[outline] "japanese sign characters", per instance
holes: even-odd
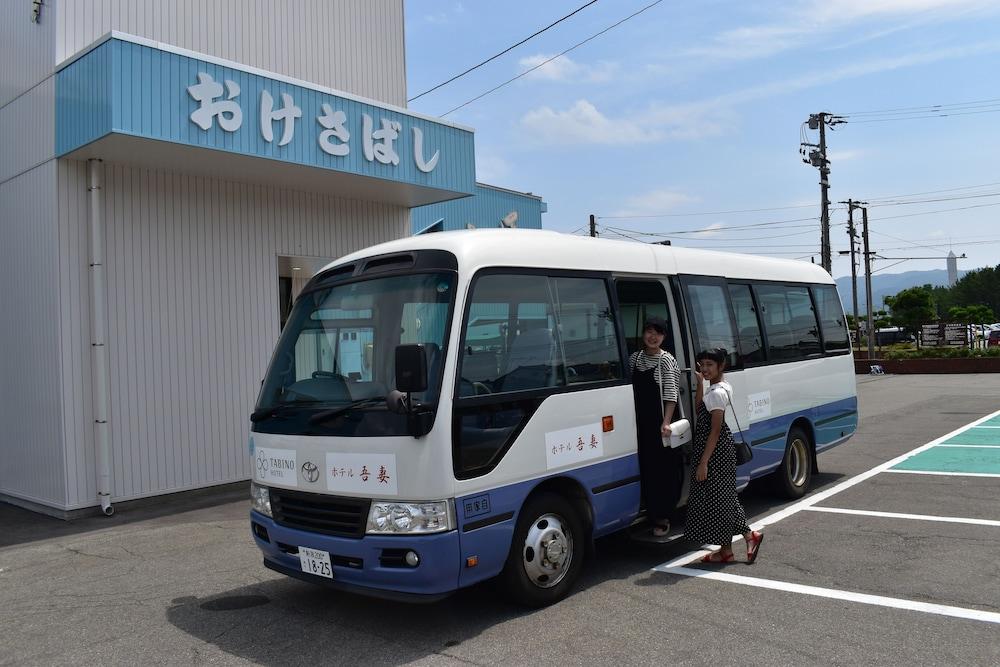
[[[294,487],[298,485],[297,476],[297,463],[295,450],[255,447],[253,454],[254,479],[262,483],[268,484],[273,483]]]
[[[603,430],[600,422],[553,432],[545,433],[546,464],[548,469],[556,468],[603,456]]]
[[[240,102],[241,88],[236,82],[226,79],[220,84],[209,73],[199,72],[197,76],[198,82],[187,87],[188,95],[199,105],[190,114],[190,121],[205,132],[217,124],[224,132],[235,133],[241,130],[244,118]],[[366,113],[360,113],[360,140],[363,158],[368,162],[394,166],[400,165],[399,144],[403,126],[400,121],[387,118],[376,119]],[[259,129],[261,137],[269,144],[275,144],[275,125],[281,130],[276,146],[284,147],[294,141],[297,123],[304,115],[303,109],[295,103],[292,93],[281,92],[279,104],[267,89],[260,91],[259,108]],[[336,157],[350,156],[352,133],[349,127],[350,119],[345,111],[324,102],[314,118],[320,129],[314,137],[322,153]],[[430,157],[426,157],[423,130],[415,125],[412,129],[413,145],[413,161],[418,170],[424,173],[431,173],[439,163],[440,151],[436,149]]]
[[[326,453],[326,473],[327,489],[334,492],[348,492],[361,493],[370,497],[394,496],[398,494],[397,485],[397,472],[395,454]]]

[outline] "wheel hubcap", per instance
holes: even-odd
[[[802,439],[797,438],[790,443],[789,454],[788,469],[789,477],[793,485],[800,487],[805,484],[809,469],[809,458],[808,447]]]
[[[545,514],[534,521],[526,536],[522,553],[523,566],[528,577],[533,584],[541,588],[547,588],[557,585],[565,576],[573,560],[573,541],[571,533],[567,530],[565,521],[556,514]]]

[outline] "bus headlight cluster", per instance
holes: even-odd
[[[405,502],[376,500],[372,502],[367,525],[367,534],[425,534],[451,531],[455,526],[454,507],[450,500],[440,501]]]
[[[251,493],[252,509],[268,517],[273,517],[272,512],[268,487],[258,485],[252,482],[251,485]]]

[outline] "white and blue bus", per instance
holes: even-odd
[[[654,314],[669,323],[664,345],[683,368],[677,421],[694,416],[692,360],[698,350],[717,346],[731,350],[727,370],[740,419],[727,412],[732,430],[752,444],[754,459],[738,469],[739,485],[766,474],[787,497],[803,495],[817,466],[817,454],[850,438],[858,424],[854,366],[844,313],[832,278],[819,267],[803,262],[579,237],[533,230],[486,230],[434,234],[387,243],[344,257],[315,274],[299,296],[275,349],[253,416],[250,445],[253,468],[251,530],[268,568],[301,579],[374,595],[429,600],[499,575],[515,598],[534,606],[555,602],[570,590],[595,539],[631,527],[641,516],[635,411],[626,358],[641,344],[641,325]],[[690,428],[672,444],[690,449]]]

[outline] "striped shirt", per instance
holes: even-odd
[[[661,388],[663,401],[678,402],[678,388],[680,376],[680,371],[676,361],[672,354],[663,350],[659,356],[650,356],[641,350],[632,354],[629,359],[629,369],[633,372],[654,369],[654,380]]]

